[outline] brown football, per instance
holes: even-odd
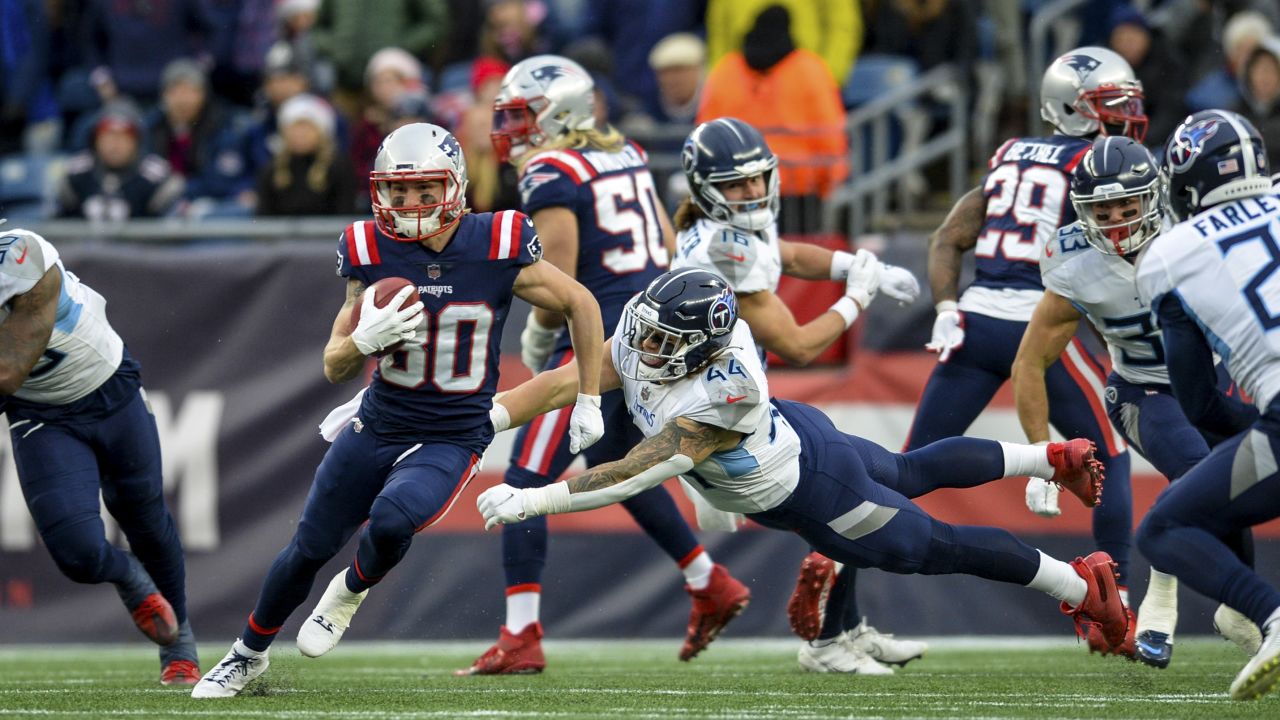
[[[377,281],[365,289],[364,293],[374,292],[374,304],[380,308],[385,308],[399,291],[406,286],[416,286],[413,282],[407,279],[399,277],[389,277]],[[349,325],[349,331],[354,331],[359,322],[363,300],[363,294],[361,300],[354,306]],[[419,301],[419,296],[415,293],[410,293],[401,306],[401,310],[407,308]],[[386,355],[401,348],[404,342],[400,342],[378,353],[378,356]]]

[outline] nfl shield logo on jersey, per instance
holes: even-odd
[[[426,267],[427,277],[432,280],[436,280],[440,278],[442,273],[441,266],[438,264],[431,264]]]

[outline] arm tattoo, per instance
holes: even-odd
[[[367,286],[358,280],[350,279],[347,284],[347,288],[346,297],[344,301],[344,308],[353,307],[360,302],[363,293]]]
[[[944,300],[955,300],[958,296],[958,287],[964,252],[974,247],[985,218],[986,200],[981,187],[975,187],[960,199],[931,239],[928,261],[929,278],[935,303]]]
[[[616,485],[678,454],[683,454],[698,463],[729,438],[740,434],[708,425],[699,424],[696,429],[689,429],[672,420],[658,435],[644,440],[629,452],[623,459],[597,466],[567,481],[571,493],[583,493]]]

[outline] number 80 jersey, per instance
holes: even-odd
[[[557,149],[538,152],[525,164],[519,182],[523,211],[530,216],[545,208],[564,207],[576,215],[578,227],[576,279],[592,292],[600,305],[605,329],[616,327],[626,302],[668,266],[669,260],[663,240],[658,214],[660,210],[653,178],[647,166],[647,154],[636,144],[629,141],[616,152],[588,149]],[[561,333],[559,350],[569,347],[568,333]]]
[[[986,200],[986,216],[975,246],[976,278],[959,302],[962,310],[1014,321],[1028,322],[1043,290],[1038,264],[1043,250],[1059,227],[1070,224],[1077,218],[1068,196],[1071,173],[1092,144],[1087,139],[1056,135],[1042,138],[1014,138],[1002,145],[991,158],[982,191]]]
[[[367,286],[387,277],[402,277],[415,283],[425,308],[426,325],[402,348],[381,358],[358,414],[365,426],[390,439],[421,442],[446,434],[455,441],[487,444],[493,437],[488,415],[499,378],[499,345],[513,296],[513,286],[520,270],[541,258],[541,247],[529,218],[515,211],[463,215],[449,244],[438,253],[417,242],[404,242],[384,235],[371,220],[350,224],[338,242],[338,275],[359,281]]]

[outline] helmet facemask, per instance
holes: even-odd
[[[1119,85],[1105,84],[1096,89],[1082,91],[1074,109],[1083,116],[1096,122],[1100,134],[1111,136],[1124,136],[1142,142],[1146,134],[1149,121],[1144,108],[1144,94],[1140,84],[1136,82]]]
[[[422,241],[445,232],[457,224],[465,210],[465,199],[466,180],[460,180],[451,169],[375,172],[370,173],[370,191],[377,227],[387,235],[403,241]],[[418,186],[420,183],[440,182],[439,191]],[[423,196],[435,202],[420,202]],[[411,204],[414,197],[419,199],[419,204]]]
[[[707,340],[706,334],[698,331],[683,331],[665,325],[658,321],[658,310],[645,302],[642,296],[638,296],[629,303],[624,311],[621,339],[628,354],[634,357],[633,361],[626,362],[621,372],[630,379],[651,382],[664,382],[684,377],[689,371],[685,356],[691,348],[698,346]]]
[[[1126,256],[1136,252],[1158,235],[1161,229],[1161,179],[1157,175],[1149,184],[1136,188],[1126,189],[1118,183],[1098,186],[1091,196],[1081,196],[1072,191],[1070,197],[1088,242],[1103,254]],[[1097,216],[1099,206],[1106,203],[1107,218],[1101,222]]]
[[[771,156],[766,159],[760,159],[735,167],[733,172],[711,173],[695,190],[693,198],[700,209],[712,220],[749,232],[761,232],[774,224],[779,204],[779,185],[776,156]],[[728,200],[721,189],[723,184],[763,175],[765,190],[763,197],[738,200]]]
[[[546,142],[547,137],[538,124],[537,116],[539,107],[545,108],[547,103],[544,98],[528,99],[518,97],[505,101],[495,101],[491,137],[499,162],[507,162],[513,157],[517,157]]]

